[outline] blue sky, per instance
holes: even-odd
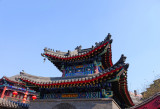
[[[81,44],[83,48],[87,48],[104,39],[108,33],[111,33],[113,41],[112,46],[112,58],[114,64],[120,57],[123,53],[127,58],[126,62],[130,64],[128,71],[128,88],[131,92],[136,89],[140,92],[157,77],[160,73],[160,42],[160,0],[88,0],[9,0],[0,0],[0,77],[4,76],[4,75],[9,77],[18,74],[23,70],[27,73],[38,76],[53,77],[61,76],[61,72],[58,71],[54,65],[47,60],[44,64],[43,61],[43,57],[39,54],[43,53],[44,47],[52,48],[56,50],[66,51],[73,50],[77,46]]]

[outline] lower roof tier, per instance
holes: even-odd
[[[16,77],[18,78],[22,81],[23,81],[22,83],[24,84],[23,82],[32,84],[32,85],[46,87],[44,86],[58,85],[62,85],[69,84],[69,85],[82,83],[86,83],[93,82],[99,80],[105,80],[103,79],[111,80],[115,78],[119,78],[122,77],[126,78],[127,77],[126,72],[128,68],[129,64],[125,64],[124,62],[126,58],[122,55],[118,62],[116,64],[109,68],[107,69],[103,69],[105,70],[100,73],[87,75],[76,76],[68,77],[43,77],[35,76],[28,74],[24,72],[20,72],[20,76]],[[119,80],[117,79],[116,79],[114,80]]]

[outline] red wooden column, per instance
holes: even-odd
[[[7,89],[6,86],[5,86],[2,93],[1,98],[3,98],[6,90]]]

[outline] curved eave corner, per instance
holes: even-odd
[[[24,86],[26,84],[21,83],[16,80],[16,77],[15,80],[11,80],[11,79],[5,76],[3,76],[0,80],[0,81],[4,80],[10,82],[10,83],[19,84]],[[17,78],[18,78],[18,77],[17,76]]]
[[[127,105],[127,107],[135,106],[134,105],[134,104],[132,100],[128,91],[127,82],[127,72],[129,65],[130,64],[126,64],[125,68],[124,66],[125,72],[123,76],[123,78],[120,78],[119,83],[119,90],[121,94],[121,95],[123,98],[123,99]],[[124,58],[123,54],[119,61],[122,61]]]
[[[122,64],[124,66],[123,69],[124,69],[122,73],[120,74],[120,78],[118,82],[119,86],[119,91],[121,95],[121,96],[126,104],[127,104],[126,107],[130,107],[135,105],[134,104],[129,94],[127,84],[127,73],[129,65],[130,64],[126,64],[125,62],[127,57],[126,57],[122,54],[120,58],[114,65],[115,66],[120,65],[118,64]]]

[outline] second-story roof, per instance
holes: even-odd
[[[58,51],[60,50],[55,51],[52,49],[46,48],[44,49],[44,53],[40,55],[42,55],[42,56],[47,58],[50,61],[60,70],[61,70],[62,65],[65,63],[84,62],[91,61],[95,60],[99,55],[102,59],[100,60],[105,62],[102,62],[103,66],[106,68],[110,67],[114,64],[112,64],[112,60],[111,45],[112,41],[111,36],[109,33],[106,38],[102,41],[98,43],[96,41],[95,45],[90,48],[84,49],[82,49],[82,46],[77,46],[74,51],[72,51],[68,50],[68,52],[64,52]]]

